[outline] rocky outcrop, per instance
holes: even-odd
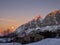
[[[60,23],[60,10],[58,10],[50,13],[44,18],[43,23],[45,26],[52,25],[59,25]]]

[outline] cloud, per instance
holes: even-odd
[[[10,22],[17,22],[17,21],[12,19],[0,18],[0,23],[1,21]]]

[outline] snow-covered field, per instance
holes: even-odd
[[[23,45],[19,43],[13,43],[15,44],[11,43],[0,43],[0,45]]]
[[[53,39],[49,38],[48,38],[46,39],[45,39],[41,41],[29,44],[25,44],[28,45],[60,45],[60,39],[52,38]]]

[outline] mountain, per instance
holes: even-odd
[[[45,38],[50,38],[54,37],[52,38],[59,37],[60,37],[60,10],[55,10],[57,11],[54,11],[46,15],[46,16],[43,20],[40,15],[36,16],[35,18],[28,22],[20,26],[16,29],[17,30],[12,33],[8,35],[8,37],[14,38],[10,41],[21,42],[22,43],[26,43],[35,42],[41,40]],[[7,36],[6,36],[6,37],[7,37]]]
[[[26,35],[31,33],[33,31],[38,31],[36,30],[42,31],[47,30],[52,31],[56,31],[54,30],[60,29],[60,10],[55,10],[57,11],[54,11],[50,13],[43,19],[42,20],[41,16],[36,16],[33,20],[28,22],[29,23],[24,24],[17,28],[15,32],[14,33],[19,35],[17,36],[24,36],[26,33]]]
[[[15,34],[18,34],[19,36],[23,36],[28,33],[29,33],[34,30],[37,28],[35,27],[39,27],[39,29],[42,23],[42,19],[40,15],[39,15],[37,16],[33,19],[27,23],[22,25],[16,29]]]

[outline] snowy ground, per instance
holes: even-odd
[[[45,39],[41,41],[29,44],[25,44],[28,45],[60,45],[60,39],[54,38],[50,39],[52,38],[47,38],[49,39]]]
[[[23,45],[19,43],[13,43],[15,44],[11,43],[0,43],[0,45]]]

